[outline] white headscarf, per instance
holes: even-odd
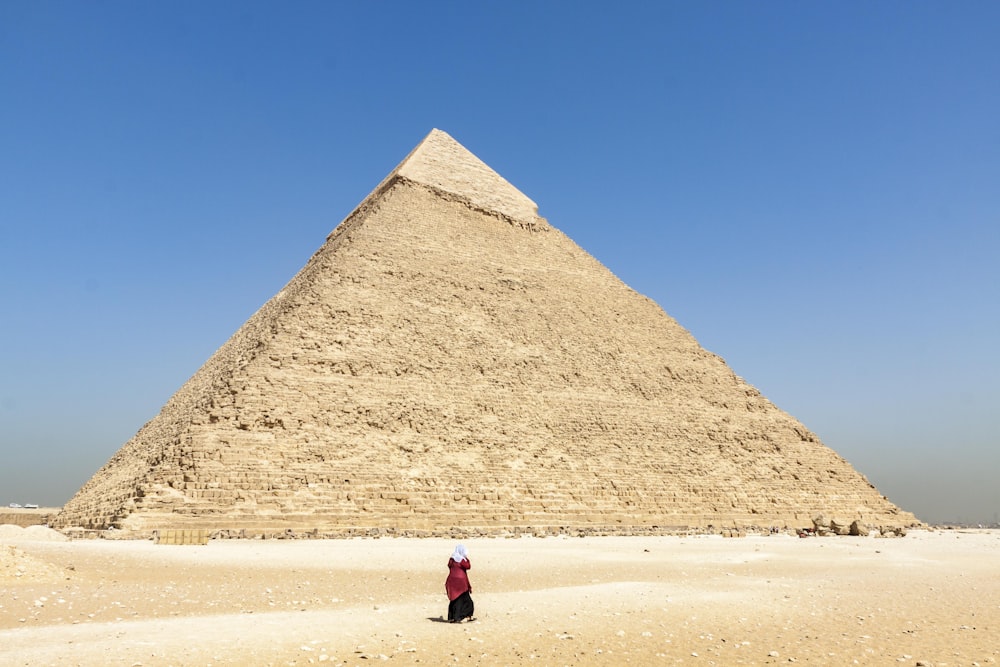
[[[460,563],[463,560],[468,559],[468,552],[465,546],[459,543],[455,548],[455,549],[451,557],[456,563]]]

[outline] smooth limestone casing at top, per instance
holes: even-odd
[[[78,491],[53,522],[59,527],[117,528],[139,536],[163,529],[210,529],[269,535],[289,531],[329,534],[386,531],[445,534],[457,531],[564,530],[621,533],[707,527],[806,526],[817,513],[875,526],[912,525],[916,519],[884,498],[867,480],[794,418],[778,409],[650,300],[631,289],[538,214],[535,204],[445,133],[435,129],[333,232],[300,272],[241,327],[132,439]]]

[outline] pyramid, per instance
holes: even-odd
[[[433,130],[331,234],[296,276],[245,323],[77,493],[53,521],[58,527],[115,528],[141,535],[164,529],[211,529],[242,535],[312,534],[489,534],[524,531],[632,534],[689,528],[809,526],[817,514],[884,527],[916,523],[798,421],[776,407],[697,341],[651,300],[635,292],[538,214],[536,204],[444,132]]]

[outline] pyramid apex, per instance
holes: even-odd
[[[479,209],[500,214],[517,221],[536,223],[538,219],[537,205],[530,199],[444,131],[434,128],[414,149],[394,171],[392,175],[408,180],[460,197]]]

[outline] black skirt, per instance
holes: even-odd
[[[468,590],[450,602],[448,610],[448,622],[459,622],[474,615],[474,603]]]

